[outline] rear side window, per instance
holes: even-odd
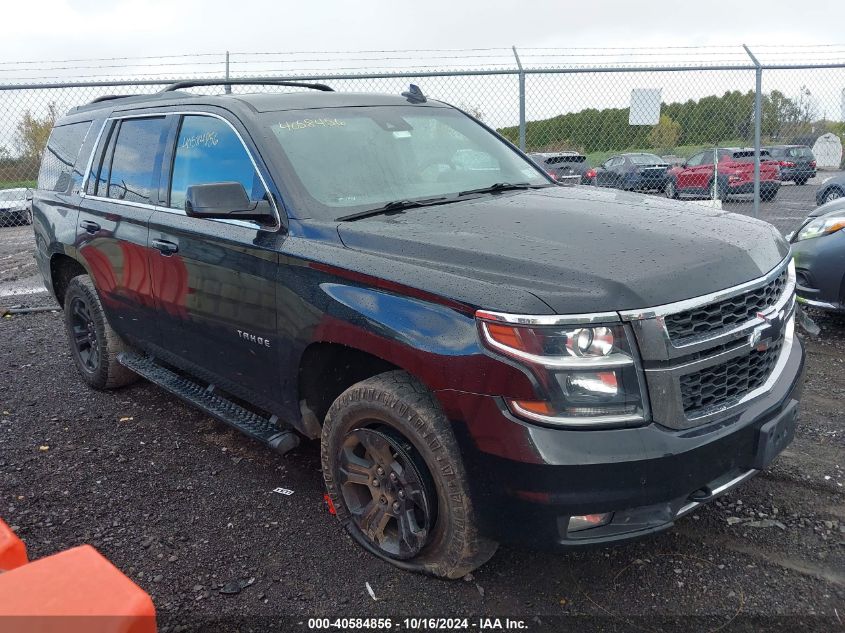
[[[82,177],[82,171],[76,164],[82,145],[91,126],[91,120],[57,127],[53,129],[43,155],[38,178],[38,189],[67,192],[73,184],[80,185]]]
[[[188,186],[195,185],[228,182],[238,182],[242,184],[247,195],[254,202],[261,200],[265,197],[266,191],[241,140],[230,126],[222,120],[209,116],[188,115],[183,119],[175,150],[172,174],[169,207],[184,210]]]
[[[811,159],[815,157],[809,147],[796,147],[788,149],[787,155],[793,158],[806,158]]]
[[[166,132],[165,118],[158,118],[123,119],[116,130],[117,135],[110,161],[110,168],[107,175],[103,172],[102,179],[107,181],[106,187],[101,183],[98,189],[98,195],[118,200],[140,203],[155,204],[157,200],[158,183],[161,160],[162,135]]]

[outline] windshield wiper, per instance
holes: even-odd
[[[350,221],[392,212],[400,212],[412,208],[434,205],[450,201],[445,197],[435,197],[433,198],[412,200],[412,199],[397,200],[389,202],[382,206],[337,218],[337,221]]]
[[[468,190],[459,192],[458,196],[462,196],[474,194],[493,193],[505,191],[538,188],[552,185],[539,184],[535,185],[525,182],[517,183],[499,182],[486,187]]]

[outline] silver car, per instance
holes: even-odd
[[[0,190],[0,226],[6,227],[31,224],[32,218],[30,203],[27,199],[27,188],[14,188],[12,189]]]

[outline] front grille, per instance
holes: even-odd
[[[783,343],[783,338],[771,345],[764,351],[755,350],[744,356],[734,358],[724,363],[693,373],[681,376],[680,381],[683,408],[687,417],[693,417],[710,409],[728,407],[740,400],[743,396],[763,385],[770,375],[779,356]]]
[[[671,340],[675,341],[719,331],[751,320],[757,314],[776,304],[787,282],[787,270],[786,267],[777,278],[763,286],[727,299],[682,312],[665,316],[665,326]]]

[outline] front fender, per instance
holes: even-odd
[[[312,341],[342,344],[378,357],[406,371],[417,378],[433,391],[448,389],[491,395],[506,395],[517,398],[530,398],[534,396],[532,382],[527,371],[507,364],[487,354],[481,345],[474,315],[436,302],[369,287],[337,282],[324,282],[318,286],[327,299],[325,312],[313,333]]]

